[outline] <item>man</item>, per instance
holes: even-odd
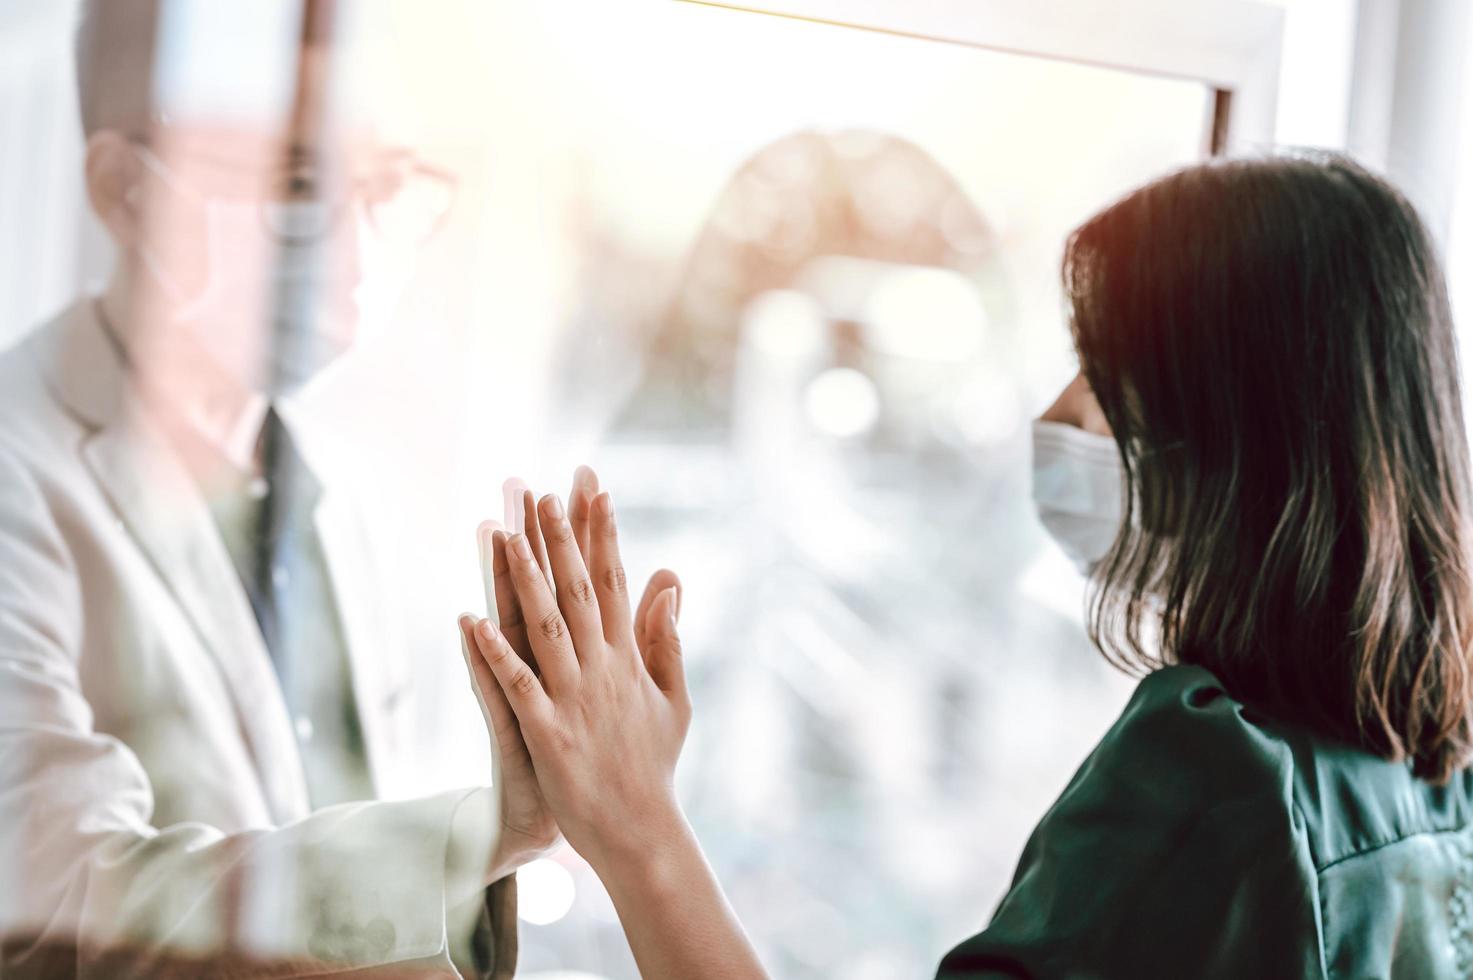
[[[310,36],[296,64],[292,106],[206,118],[159,110],[152,100],[162,16],[158,0],[86,0],[76,52],[90,204],[118,247],[117,270],[101,295],[83,299],[0,358],[0,931],[4,976],[247,975],[298,976],[347,969],[510,976],[515,958],[514,868],[552,845],[557,832],[519,769],[494,790],[485,786],[395,802],[369,802],[408,747],[403,692],[413,665],[386,640],[386,595],[373,576],[375,542],[353,497],[335,478],[332,440],[314,439],[288,397],[351,345],[358,323],[359,247],[417,181],[443,192],[444,175],[317,118],[309,154],[299,144],[303,85],[325,77],[326,35]],[[418,213],[418,230],[430,229],[444,214]]]

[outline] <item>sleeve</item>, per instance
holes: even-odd
[[[293,977],[351,970],[353,975],[453,972],[445,922],[453,905],[484,900],[488,926],[502,927],[515,894],[512,882],[483,889],[483,872],[495,838],[494,796],[489,789],[465,789],[402,802],[355,803],[329,808],[286,826],[228,834],[202,823],[152,827],[153,791],[140,761],[125,744],[94,730],[76,669],[82,604],[75,567],[42,490],[26,468],[0,449],[0,974],[8,977],[253,976]],[[515,933],[490,955],[495,977],[509,975],[508,956],[515,958]]]
[[[492,885],[475,903],[475,919],[471,939],[471,961],[464,973],[479,980],[511,980],[515,973],[518,953],[516,879],[514,873]]]
[[[1289,749],[1249,722],[1210,674],[1196,667],[1171,667],[1144,680],[1128,707],[1032,834],[1010,887],[987,929],[950,952],[939,966],[938,980],[978,980],[985,977],[1129,978],[1179,976],[1204,978],[1323,977],[1317,883],[1303,820],[1294,806]]]

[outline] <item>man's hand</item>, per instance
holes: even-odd
[[[463,646],[476,694],[500,759],[500,793],[501,835],[487,880],[497,880],[524,864],[552,850],[560,841],[560,831],[545,803],[521,730],[504,693],[480,655],[473,634],[476,619],[462,615],[459,623]],[[540,674],[510,570],[506,548],[509,534],[492,521],[481,532],[490,535],[495,594],[500,630],[517,654],[535,672]],[[577,469],[569,499],[568,520],[581,555],[589,559],[592,504],[600,489],[597,474],[587,466]],[[523,491],[518,504],[529,541],[550,585],[554,582],[537,514],[536,499],[530,491]],[[645,649],[644,625],[654,601],[665,589],[676,588],[678,610],[680,582],[673,572],[661,571],[652,577],[642,599],[636,621],[640,650]]]
[[[487,683],[489,672],[478,653],[472,633],[476,620],[467,614],[459,618],[463,652],[472,675],[474,688],[500,761],[499,799],[500,833],[487,873],[487,883],[498,880],[552,849],[559,842],[559,831],[542,798],[527,750],[514,716],[499,689],[493,692]]]

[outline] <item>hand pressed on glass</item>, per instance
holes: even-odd
[[[676,624],[679,581],[664,569],[653,576],[635,613],[631,616],[611,498],[584,485],[568,515],[556,497],[545,497],[526,522],[527,534],[496,534],[494,568],[501,629],[482,619],[470,633],[478,652],[472,674],[483,702],[515,715],[513,730],[526,754],[540,800],[572,845],[597,871],[619,912],[642,976],[655,980],[703,976],[750,980],[766,976],[706,861],[676,799],[672,776],[692,718]]]
[[[480,655],[470,655],[477,648],[473,632],[477,619],[465,614],[459,620],[463,652],[499,764],[496,781],[500,796],[501,835],[490,877],[496,879],[555,847],[562,837],[538,786],[532,763],[515,716]],[[529,663],[535,663],[525,632],[524,622],[510,577],[504,548],[508,536],[499,522],[487,521],[478,529],[487,583],[488,603],[519,654]],[[536,501],[521,481],[508,481],[509,495],[506,518],[513,526],[536,526]],[[581,503],[584,512],[598,488],[598,477],[590,467],[580,467],[575,476],[570,497]],[[551,572],[541,548],[543,574],[551,581]]]
[[[485,690],[481,672],[476,674],[485,701],[504,698],[515,714],[544,798],[573,847],[595,866],[646,850],[664,833],[684,825],[673,790],[673,773],[691,718],[676,627],[676,580],[672,572],[656,573],[637,612],[632,614],[620,556],[611,498],[602,493],[593,501],[586,528],[586,563],[578,531],[555,495],[543,498],[533,523],[545,547],[556,593],[550,588],[528,534],[500,538],[496,567],[502,630],[483,620],[475,627],[475,640],[497,690]],[[521,619],[506,615],[507,599],[514,598]],[[532,659],[517,648],[525,640]]]

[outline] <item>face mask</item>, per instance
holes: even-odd
[[[274,397],[297,390],[345,353],[355,333],[351,325],[331,324],[324,300],[333,284],[324,264],[330,242],[273,243],[265,236],[259,204],[205,197],[173,176],[153,154],[139,146],[138,156],[160,180],[180,195],[192,200],[204,217],[204,286],[188,291],[148,242],[136,243],[137,254],[168,299],[170,323],[193,331],[200,345],[224,371],[248,387]],[[274,220],[305,228],[321,222],[326,205],[314,202],[279,204]],[[270,339],[271,364],[262,364],[263,345]],[[273,315],[278,319],[275,331],[269,328]]]
[[[1033,424],[1033,498],[1041,524],[1081,572],[1089,574],[1113,544],[1121,525],[1124,479],[1118,447],[1113,438],[1090,433],[1071,425],[1037,420]]]

